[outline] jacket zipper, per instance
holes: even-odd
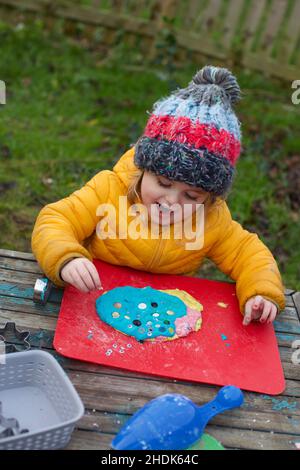
[[[158,245],[155,250],[152,258],[148,264],[147,265],[147,269],[151,269],[155,264],[161,255],[163,251],[164,246],[166,241],[166,239],[160,238],[159,241]]]

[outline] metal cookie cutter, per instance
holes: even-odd
[[[25,433],[30,431],[27,429],[20,429],[19,422],[14,418],[5,418],[2,413],[2,404],[0,401],[0,439],[3,438],[9,437]]]
[[[35,284],[34,289],[33,301],[40,304],[45,305],[49,297],[53,284],[49,279],[45,277],[46,278],[41,278],[37,279]]]
[[[0,328],[0,341],[4,342],[5,346],[5,353],[16,352],[22,351],[30,349],[30,344],[28,341],[30,334],[28,331],[18,331],[14,322],[7,322],[3,328]],[[7,344],[10,342],[17,340],[21,342],[21,346],[17,346],[14,344]]]

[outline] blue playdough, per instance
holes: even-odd
[[[176,329],[175,324],[176,318],[184,316],[187,312],[187,308],[184,302],[177,297],[152,288],[148,286],[144,288],[137,288],[129,286],[115,288],[101,295],[96,301],[96,310],[101,320],[118,330],[126,334],[134,337],[139,341],[150,339],[160,336],[173,337]]]

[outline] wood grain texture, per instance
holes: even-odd
[[[7,321],[14,321],[19,330],[29,330],[31,347],[44,349],[54,356],[62,366],[74,385],[85,405],[85,414],[77,424],[67,449],[92,449],[96,450],[109,449],[111,441],[120,428],[133,413],[150,400],[165,393],[179,393],[187,396],[200,405],[212,399],[217,392],[218,387],[155,377],[74,360],[59,355],[53,348],[53,339],[63,290],[54,288],[48,303],[44,306],[34,304],[32,297],[35,278],[39,275],[36,263],[24,254],[2,250],[0,260],[0,327]],[[208,425],[206,431],[217,439],[228,449],[296,449],[295,442],[300,442],[300,365],[294,365],[291,359],[293,342],[300,339],[300,322],[297,311],[300,295],[291,289],[286,289],[287,306],[275,322],[275,329],[286,381],[286,390],[281,396],[271,396],[248,392],[244,392],[245,402],[241,408],[232,410],[215,417]],[[29,271],[28,262],[32,265]]]

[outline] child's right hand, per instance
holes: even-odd
[[[74,259],[73,259],[63,266],[60,273],[61,278],[66,282],[72,285],[82,292],[86,293],[96,289],[102,289],[101,282],[98,272],[96,268],[92,262],[88,259],[84,257],[79,257]]]

